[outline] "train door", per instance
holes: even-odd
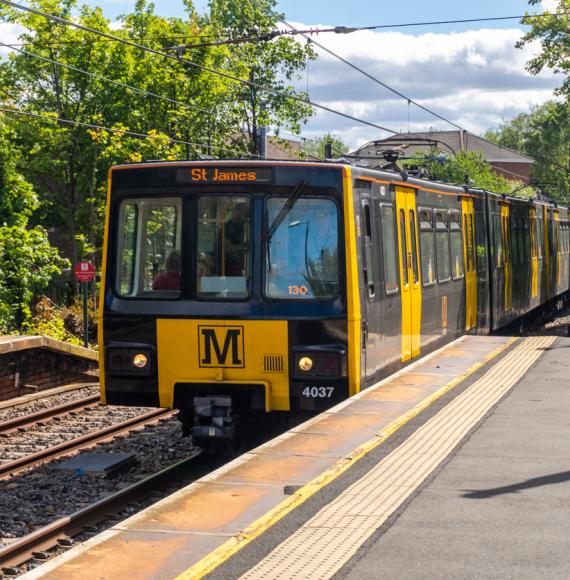
[[[537,223],[536,216],[536,208],[529,208],[530,244],[531,274],[531,298],[534,299],[538,297],[538,249],[536,223]]]
[[[420,351],[421,305],[421,287],[419,267],[416,203],[415,190],[397,186],[396,191],[397,226],[399,249],[399,257],[402,305],[402,323],[401,358],[403,362],[419,355]]]
[[[555,274],[555,287],[556,289],[555,294],[558,294],[560,290],[561,278],[560,242],[560,225],[559,212],[556,210],[554,210],[553,215],[553,241],[555,264],[556,271]]]
[[[463,199],[462,204],[464,259],[465,268],[466,308],[465,329],[470,330],[476,328],[477,324],[477,282],[475,253],[474,232],[474,205],[472,199]]]
[[[504,259],[504,310],[508,311],[512,310],[512,250],[510,230],[510,207],[506,204],[501,204],[501,213],[502,235],[505,261]]]
[[[552,259],[551,261],[552,249],[551,234],[552,230],[551,215],[551,211],[545,206],[543,206],[544,225],[543,226],[545,270],[546,290],[546,297],[545,301],[551,298],[552,281],[551,278],[551,267]]]

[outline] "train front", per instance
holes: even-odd
[[[349,169],[343,166],[257,162],[210,162],[146,164],[116,167],[111,170],[105,241],[106,253],[100,316],[101,371],[102,400],[108,404],[180,408],[185,431],[198,439],[232,439],[257,418],[276,412],[284,414],[326,409],[359,390],[359,318],[347,272],[355,270],[353,211]]]

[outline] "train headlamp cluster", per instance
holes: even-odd
[[[145,345],[133,345],[131,346],[111,346],[107,348],[107,367],[109,374],[121,376],[148,376],[154,372],[154,357],[152,348]]]
[[[346,361],[346,350],[326,345],[322,347],[308,347],[296,349],[293,355],[293,375],[297,378],[317,377],[326,378],[338,378],[347,376]]]

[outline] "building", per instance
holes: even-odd
[[[434,148],[447,155],[455,155],[461,151],[478,152],[488,162],[496,173],[508,179],[529,184],[533,159],[509,149],[495,144],[483,138],[462,130],[454,131],[438,131],[407,133],[396,134],[388,138],[367,143],[351,155],[365,159],[376,158],[382,159],[384,151],[392,149],[400,149],[408,156],[426,154]]]

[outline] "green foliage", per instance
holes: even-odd
[[[333,157],[336,157],[348,152],[349,148],[342,140],[339,135],[331,133],[325,133],[321,138],[307,140],[304,145],[304,151],[309,155],[321,159],[325,159],[325,151],[326,145],[330,142],[332,143]]]
[[[67,330],[62,314],[62,310],[55,305],[52,301],[43,296],[34,307],[34,314],[24,326],[25,332],[32,335],[41,335],[73,344],[81,346],[83,343],[80,337],[76,336]]]
[[[570,79],[568,75],[570,68],[570,0],[558,0],[558,6],[555,12],[547,16],[539,18],[526,17],[523,22],[531,26],[531,30],[517,43],[517,47],[521,48],[530,43],[539,41],[541,45],[541,51],[527,63],[527,70],[533,74],[537,74],[545,68],[549,68],[564,76],[563,84],[558,91],[570,98]],[[529,5],[540,5],[540,0],[529,0]]]
[[[59,274],[68,264],[67,260],[61,258],[56,249],[50,246],[45,230],[39,226],[27,230],[22,224],[8,227],[0,227],[0,331],[5,333],[12,332],[27,324],[32,317],[31,306],[35,296],[46,290],[53,277]]]
[[[570,142],[570,101],[562,102],[551,101],[533,109],[530,113],[522,113],[512,120],[504,123],[497,129],[488,131],[485,137],[491,141],[503,146],[513,149],[529,156],[537,161],[532,168],[532,180],[533,184],[555,200],[567,202],[570,198],[570,150],[568,146]]]
[[[32,212],[38,207],[38,200],[31,186],[16,169],[16,152],[11,141],[14,137],[13,133],[2,123],[0,129],[0,226],[6,226],[25,225]]]
[[[508,180],[494,172],[489,164],[485,161],[480,153],[463,151],[452,157],[447,157],[443,163],[432,160],[437,152],[434,151],[434,155],[430,156],[430,160],[426,164],[433,178],[439,180],[459,184],[468,183],[474,187],[480,188],[498,193],[515,194],[520,197],[530,197],[535,192],[530,188],[523,188],[521,182]]]

